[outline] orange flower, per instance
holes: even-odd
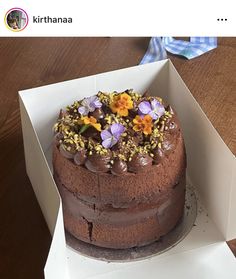
[[[113,101],[110,106],[111,109],[113,113],[116,113],[120,115],[121,116],[128,116],[128,110],[133,108],[133,102],[130,96],[126,93],[123,93],[119,95],[114,97]]]
[[[101,131],[101,125],[102,124],[98,123],[97,122],[96,118],[95,118],[91,116],[90,117],[86,116],[84,117],[81,118],[81,119],[85,125],[89,125],[94,127],[96,130]]]
[[[150,115],[146,115],[142,118],[141,116],[137,115],[133,121],[134,124],[133,129],[136,131],[140,131],[147,135],[152,133],[152,126],[153,128],[152,117]]]

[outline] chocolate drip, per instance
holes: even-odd
[[[77,165],[83,165],[85,162],[86,158],[87,158],[85,149],[80,149],[82,150],[78,150],[74,156],[74,163]]]
[[[130,172],[132,172],[136,173],[141,171],[147,168],[152,166],[152,159],[149,155],[145,154],[135,154],[132,158],[132,159],[128,164],[128,168]]]
[[[118,159],[116,159],[115,158],[114,163],[112,166],[111,173],[115,175],[121,175],[125,173],[126,171],[127,173],[127,166],[126,162]]]
[[[89,170],[93,172],[100,173],[107,172],[110,168],[110,154],[103,155],[97,154],[93,154],[89,156],[88,157],[86,161],[85,160],[85,165],[87,168]]]

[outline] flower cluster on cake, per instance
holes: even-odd
[[[77,238],[92,244],[104,247],[119,249],[145,245],[158,239],[170,231],[177,223],[183,214],[185,193],[185,175],[186,163],[184,143],[178,119],[172,107],[165,104],[161,98],[155,96],[141,95],[131,89],[126,91],[109,93],[99,92],[95,95],[76,101],[65,110],[61,110],[57,122],[54,127],[55,132],[53,156],[54,177],[62,198],[65,226],[68,231]]]
[[[114,92],[109,94],[101,92],[95,95],[76,102],[72,105],[67,107],[67,111],[61,111],[58,122],[55,126],[56,136],[61,152],[66,158],[73,159],[75,164],[80,165],[85,165],[90,171],[97,172],[110,172],[115,175],[121,175],[127,172],[135,172],[142,171],[143,169],[159,162],[162,155],[162,144],[164,135],[164,131],[178,129],[177,124],[171,120],[174,113],[170,106],[165,108],[161,98],[148,96],[143,97],[132,90],[128,90],[120,93]],[[167,149],[171,147],[168,145]]]

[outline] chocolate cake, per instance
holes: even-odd
[[[75,102],[65,110],[61,110],[55,128],[55,136],[53,145],[53,158],[54,178],[62,199],[65,227],[68,232],[78,239],[94,245],[109,248],[122,249],[146,245],[155,241],[169,232],[174,228],[183,215],[185,199],[185,180],[186,160],[184,143],[177,116],[171,106],[165,104],[161,98],[146,95],[142,96],[132,90],[119,93],[115,92],[109,93],[99,92],[94,96]]]

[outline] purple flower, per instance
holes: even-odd
[[[103,141],[102,142],[103,147],[108,148],[110,148],[115,145],[118,141],[121,135],[124,131],[125,129],[123,125],[118,123],[115,123],[110,126],[108,130],[103,130],[101,133],[101,137]]]
[[[89,98],[84,98],[81,103],[83,105],[79,107],[78,110],[79,113],[84,116],[84,115],[88,115],[89,112],[93,112],[96,108],[101,108],[102,104],[97,96],[95,95],[96,96],[87,97]]]
[[[149,115],[155,120],[159,118],[165,113],[165,109],[164,107],[158,100],[154,99],[150,101],[152,102],[145,101],[141,102],[138,106],[139,109],[139,113],[142,115]]]

